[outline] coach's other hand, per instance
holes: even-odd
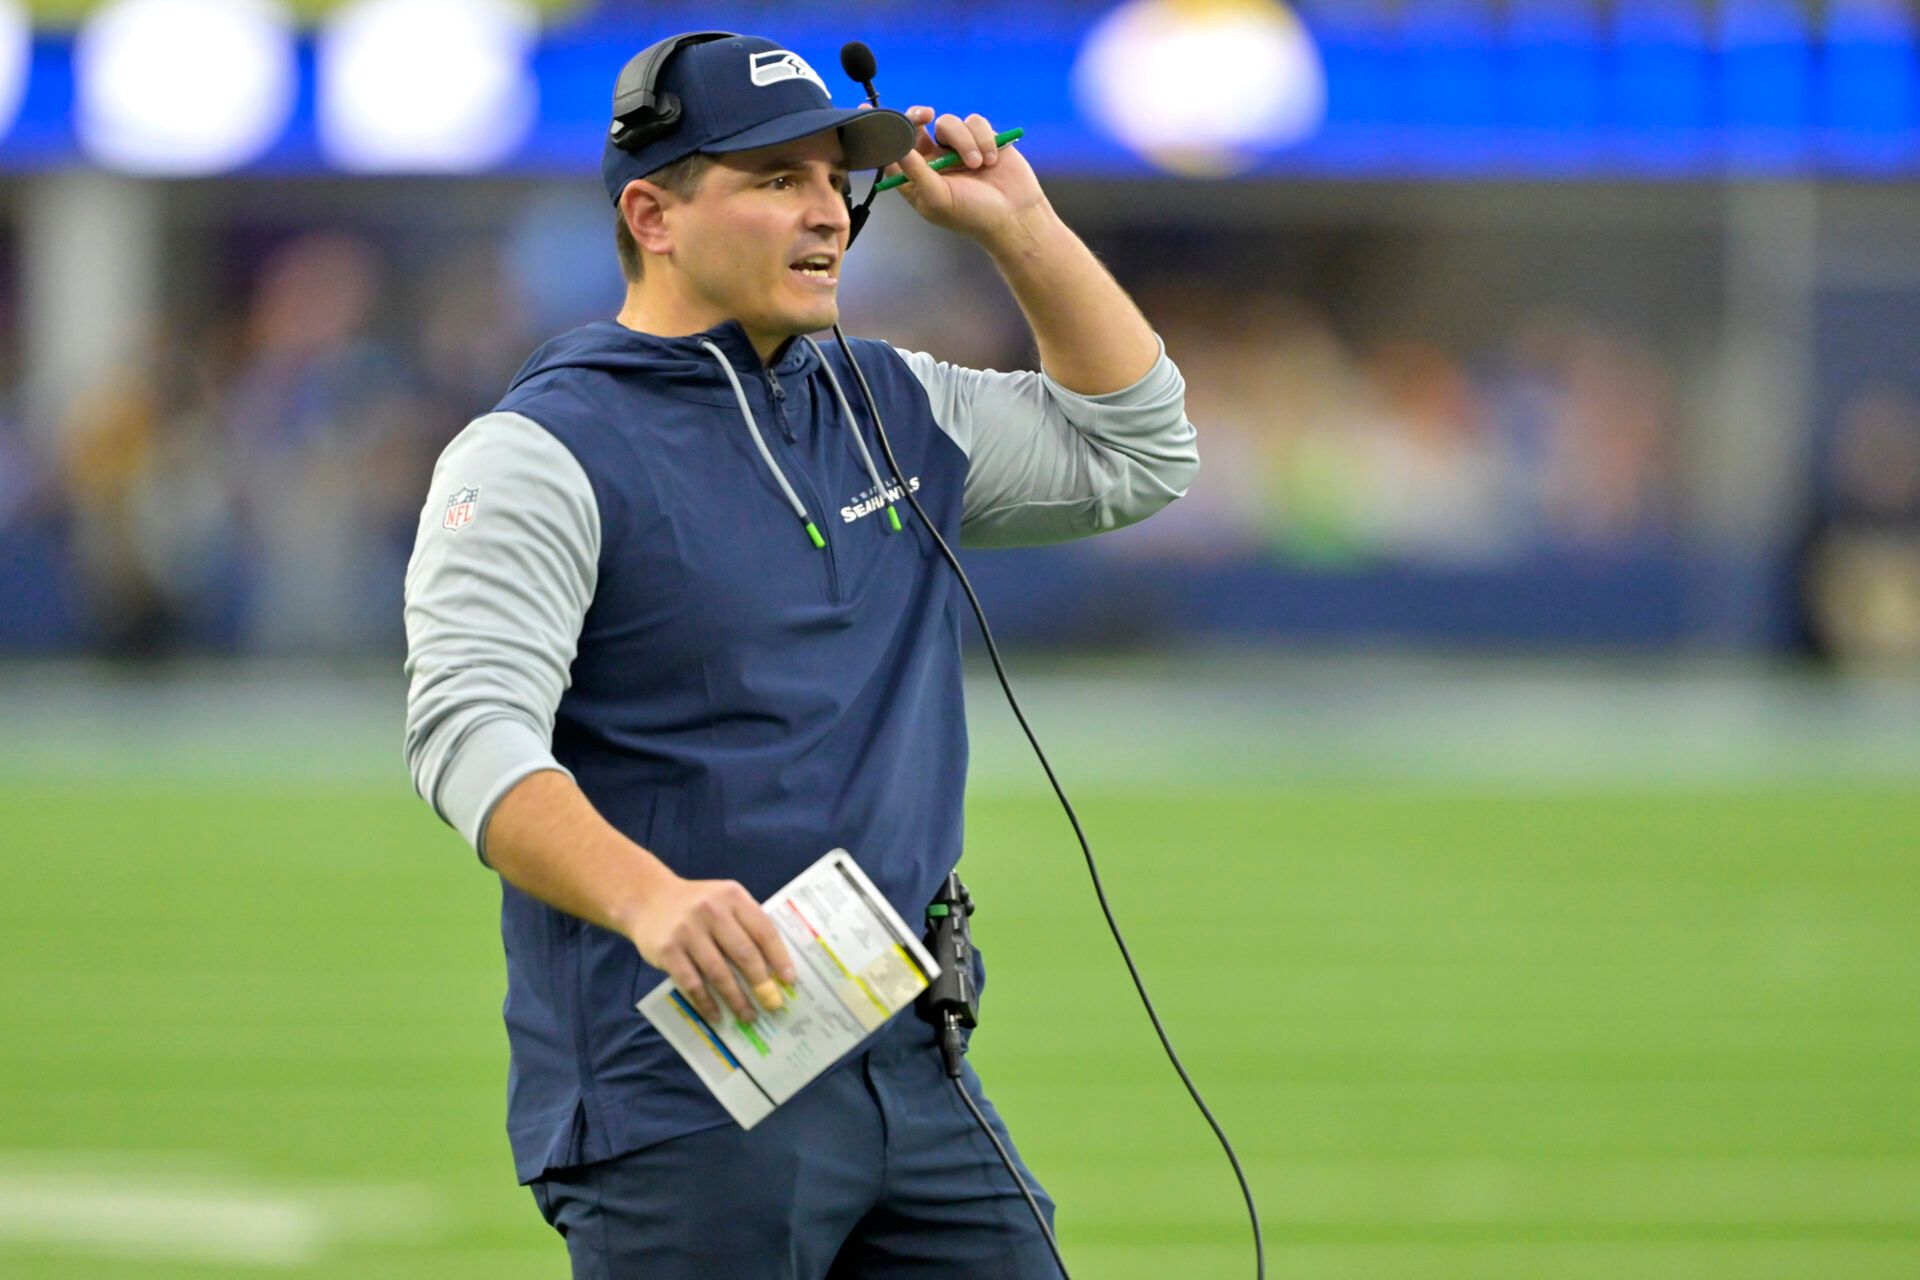
[[[734,976],[736,967],[762,1007],[777,1011],[785,1002],[775,974],[790,985],[797,976],[783,939],[762,907],[734,880],[686,880],[662,867],[622,929],[646,962],[668,974],[676,986],[710,1020],[720,1019],[716,993],[742,1021],[753,1021],[760,1011]]]

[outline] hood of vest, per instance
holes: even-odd
[[[741,379],[762,379],[769,371],[782,380],[811,376],[821,364],[810,343],[791,338],[770,365],[763,364],[742,326],[732,319],[699,334],[665,337],[632,330],[614,320],[600,320],[564,333],[536,349],[510,382],[509,392],[543,375],[571,369],[646,376],[650,388],[677,399],[720,406],[733,406],[736,400],[729,380],[704,342],[718,346]]]
[[[732,319],[701,333],[667,338],[634,330],[608,319],[573,329],[537,349],[509,384],[508,395],[533,380],[568,370],[590,370],[607,374],[645,377],[651,389],[674,398],[735,409],[761,460],[813,547],[824,550],[826,544],[815,521],[767,444],[744,388],[746,381],[772,375],[777,379],[810,378],[816,370],[823,374],[829,394],[856,446],[874,489],[888,508],[884,528],[893,533],[902,528],[889,487],[884,484],[847,395],[811,337],[789,339],[771,365],[763,364],[742,326]]]

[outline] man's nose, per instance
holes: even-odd
[[[850,217],[845,194],[830,181],[823,180],[813,186],[815,196],[810,205],[810,225],[838,231],[846,230],[850,225]]]

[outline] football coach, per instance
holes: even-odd
[[[849,400],[856,369],[808,336],[835,323],[856,171],[904,172],[904,199],[927,222],[978,244],[1017,300],[1038,347],[1039,372],[981,372],[867,338],[850,340],[909,486],[946,540],[983,548],[1064,541],[1137,522],[1185,492],[1198,463],[1181,377],[1141,312],[1052,208],[1031,167],[981,116],[838,108],[808,63],[767,39],[731,35],[677,43],[658,80],[681,104],[678,124],[637,141],[615,129],[602,158],[627,296],[618,315],[557,336],[528,358],[495,409],[468,425],[439,457],[406,578],[407,760],[417,791],[501,879],[509,1049],[508,1128],[517,1175],[566,1242],[575,1277],[596,1280],[1036,1280],[1056,1273],[1042,1234],[992,1147],[948,1085],[931,1026],[904,1013],[750,1132],[741,1130],[634,1006],[666,976],[711,1018],[777,1006],[794,962],[758,902],[829,850],[845,846],[904,918],[916,921],[961,856],[966,746],[961,673],[962,593],[897,483],[878,473],[875,423]],[[1004,1141],[1004,1128],[969,1066],[962,1082]],[[962,163],[937,173],[928,159],[946,148]]]

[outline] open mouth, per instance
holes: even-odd
[[[835,263],[832,255],[822,253],[808,256],[790,265],[790,269],[810,281],[823,284],[837,283],[837,277],[833,274]]]

